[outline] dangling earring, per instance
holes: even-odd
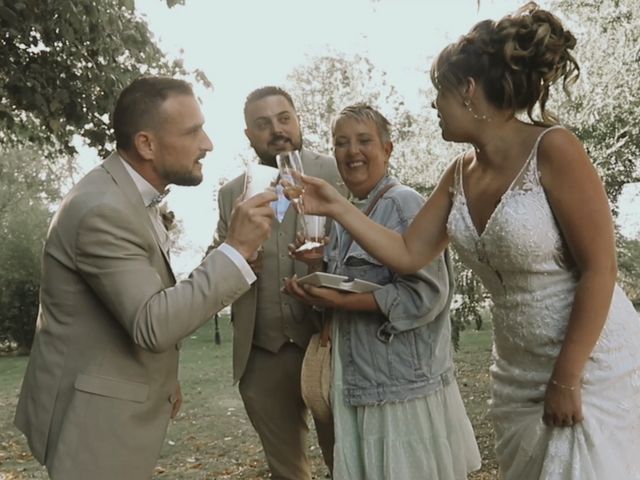
[[[491,120],[489,117],[483,114],[481,115],[477,115],[473,109],[471,105],[471,103],[469,99],[464,99],[463,104],[473,117],[473,118],[481,121],[485,121],[490,122]]]

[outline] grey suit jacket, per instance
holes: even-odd
[[[64,199],[50,227],[43,254],[39,317],[35,337],[16,412],[15,424],[26,435],[35,458],[47,466],[52,478],[63,480],[137,480],[150,478],[164,439],[177,382],[179,342],[248,289],[249,285],[234,263],[223,252],[213,251],[192,274],[189,279],[176,283],[138,190],[117,155],[113,154],[104,163],[87,174]]]
[[[233,374],[234,382],[239,381],[243,374],[248,360],[252,344],[255,326],[257,305],[257,293],[255,283],[249,290],[232,304],[233,331]],[[221,187],[218,195],[219,209],[219,219],[212,247],[217,247],[225,240],[233,207],[237,198],[242,194],[244,183],[244,173]],[[344,192],[334,158],[302,149],[301,158],[305,174],[322,178],[335,186]],[[306,266],[297,261],[296,272],[299,276],[306,274]],[[277,274],[273,273],[273,281],[278,282]],[[270,274],[270,272],[262,272],[262,274]],[[292,261],[286,258],[287,263]],[[288,209],[293,210],[292,205]],[[297,222],[291,222],[292,226]],[[274,240],[270,238],[267,242]]]

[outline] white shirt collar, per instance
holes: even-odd
[[[149,206],[156,197],[161,194],[125,160],[121,157],[119,157],[125,168],[131,177],[139,191],[145,206],[145,207]]]

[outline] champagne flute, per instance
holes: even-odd
[[[276,155],[276,160],[280,175],[280,182],[286,195],[294,205],[297,211],[300,215],[304,215],[303,195],[304,191],[303,185],[298,178],[293,173],[304,174],[300,154],[297,150],[287,152]],[[308,238],[305,222],[301,222],[303,237]]]
[[[322,256],[322,248],[324,244],[325,228],[326,217],[311,215],[305,215],[303,199],[304,189],[303,185],[299,179],[299,175],[304,174],[300,154],[297,150],[289,152],[285,152],[276,156],[276,160],[280,173],[281,184],[286,195],[292,202],[299,214],[298,216],[300,223],[302,236],[304,237],[304,243],[295,250],[307,256]],[[296,172],[298,176],[294,175]]]

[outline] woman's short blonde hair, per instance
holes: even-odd
[[[355,103],[344,108],[334,117],[331,123],[331,133],[333,138],[335,138],[335,131],[337,123],[344,118],[349,118],[360,122],[367,121],[372,121],[376,127],[379,137],[383,144],[387,143],[391,141],[391,135],[390,130],[391,124],[380,112],[371,106],[365,103]]]

